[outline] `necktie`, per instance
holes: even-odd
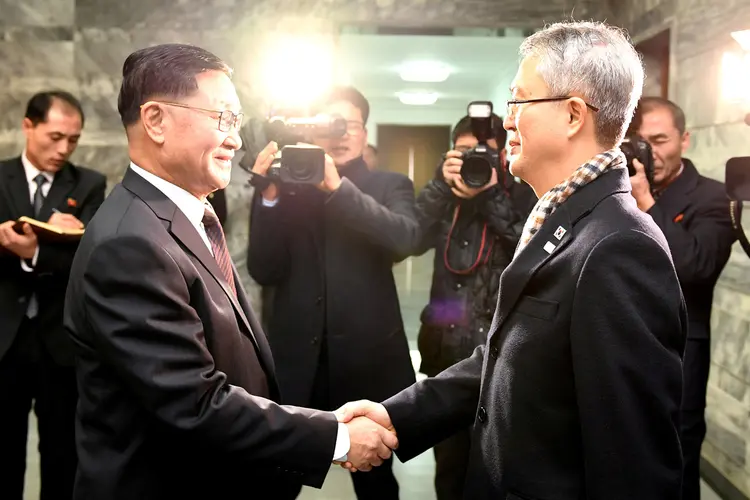
[[[34,196],[33,201],[34,216],[38,217],[45,199],[42,188],[42,186],[48,182],[47,178],[42,174],[38,174],[33,180],[37,186]]]
[[[237,294],[232,269],[231,260],[225,240],[225,236],[220,223],[216,215],[211,208],[206,207],[202,221],[216,260],[219,267],[225,279],[230,286],[236,297]]]

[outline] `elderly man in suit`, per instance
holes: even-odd
[[[618,148],[641,92],[644,75],[639,57],[626,37],[617,29],[598,23],[559,23],[526,38],[521,48],[522,61],[514,82],[505,127],[509,132],[511,171],[532,186],[540,199],[527,220],[515,257],[501,278],[498,305],[488,339],[471,357],[381,403],[354,402],[341,408],[343,416],[367,415],[399,434],[399,458],[408,460],[465,426],[473,425],[470,462],[464,499],[506,499],[679,500],[682,471],[679,418],[682,385],[681,364],[687,329],[686,308],[667,242],[652,218],[640,211],[633,199],[624,158]]]
[[[74,498],[97,500],[183,498],[287,498],[284,488],[302,483],[320,488],[333,460],[351,459],[364,466],[381,463],[396,445],[394,434],[364,418],[340,425],[333,413],[278,405],[280,396],[269,344],[252,311],[228,252],[221,225],[206,197],[229,183],[232,157],[241,144],[238,132],[243,116],[228,66],[214,55],[193,45],[167,44],[136,51],[125,60],[118,106],[127,134],[131,165],[88,227],[72,265],[64,321],[76,345],[76,364],[80,399],[76,422],[79,462]]]
[[[22,127],[26,140],[25,149],[19,157],[0,162],[0,334],[0,468],[0,499],[21,500],[23,496],[29,415],[32,405],[37,418],[40,445],[41,499],[71,499],[76,468],[74,421],[77,399],[73,346],[63,327],[63,307],[70,266],[78,245],[76,241],[55,241],[38,237],[27,223],[20,234],[15,228],[18,218],[25,216],[63,228],[81,229],[87,225],[105,198],[106,178],[101,174],[68,162],[76,148],[84,125],[84,116],[79,100],[65,91],[45,91],[34,95],[28,103]]]

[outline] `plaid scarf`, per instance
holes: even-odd
[[[624,163],[624,157],[618,147],[604,152],[596,156],[576,169],[570,177],[556,186],[546,193],[538,200],[525,224],[514,258],[524,249],[532,238],[539,230],[547,218],[576,191],[597,178],[609,168],[618,166]]]

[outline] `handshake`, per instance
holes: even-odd
[[[371,470],[373,466],[378,466],[391,457],[392,453],[398,446],[398,441],[389,415],[383,405],[365,400],[347,403],[334,412],[339,422],[346,424],[349,433],[350,445],[345,462],[333,461],[352,472]]]

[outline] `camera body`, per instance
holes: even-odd
[[[500,163],[499,152],[488,145],[488,140],[493,138],[493,104],[488,101],[474,101],[469,104],[467,109],[471,122],[472,133],[478,140],[477,146],[463,153],[460,174],[465,184],[471,188],[481,188],[491,181],[493,169],[497,169]]]
[[[654,166],[653,153],[650,144],[639,136],[635,135],[624,138],[619,147],[625,156],[628,170],[631,177],[635,175],[636,171],[632,160],[637,159],[644,167],[645,174],[650,186],[653,186],[654,180]]]
[[[325,162],[325,152],[319,147],[301,143],[310,143],[317,138],[330,138],[341,137],[346,133],[347,127],[346,120],[339,116],[318,115],[310,117],[297,116],[287,117],[279,115],[269,117],[265,124],[265,133],[269,140],[275,141],[279,145],[280,153],[269,168],[267,176],[273,182],[296,184],[319,184],[324,180]]]

